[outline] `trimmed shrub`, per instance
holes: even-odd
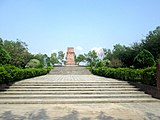
[[[156,67],[152,67],[144,69],[142,74],[143,80],[142,78],[142,83],[154,86],[156,86]]]
[[[12,77],[7,71],[6,71],[4,67],[0,67],[0,84],[3,83],[1,84],[6,83],[8,84],[9,82],[10,79],[11,81]]]
[[[102,67],[98,68],[92,68],[91,71],[93,74],[106,77],[111,78],[113,78],[127,81],[140,82],[144,84],[155,86],[156,86],[156,67],[152,67],[144,69],[139,69],[123,68],[113,68]]]
[[[28,78],[34,77],[47,74],[51,69],[52,68],[28,68],[24,69],[18,68],[14,66],[6,65],[2,66],[1,64],[0,69],[0,84],[6,83],[7,84],[11,82],[13,82]]]

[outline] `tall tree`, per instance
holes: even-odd
[[[58,54],[58,59],[60,63],[60,64],[64,64],[65,61],[64,60],[65,53],[62,52],[64,51],[59,51]]]
[[[11,62],[10,62],[11,64],[16,66],[19,67],[25,68],[25,65],[29,62],[32,57],[31,53],[28,52],[27,44],[26,43],[21,41],[17,39],[17,41],[11,41],[5,40],[3,44],[4,45],[4,49],[6,49],[11,57]]]
[[[0,45],[0,64],[4,65],[5,64],[9,64],[9,63],[11,59],[11,58],[8,52]]]
[[[76,63],[79,65],[80,62],[84,62],[86,58],[85,57],[83,54],[79,54],[76,58]]]
[[[47,56],[47,54],[44,54],[44,66],[45,68],[51,66],[50,57]]]
[[[111,60],[113,56],[112,51],[109,49],[105,49],[104,52],[105,55],[104,60]]]
[[[96,66],[95,65],[98,60],[98,57],[96,52],[95,51],[94,49],[93,51],[89,51],[88,54],[84,54],[85,57],[88,64],[88,65],[92,67],[92,66]]]
[[[57,56],[58,58],[57,53],[52,53],[50,59],[50,60],[52,64],[53,65],[60,62],[58,60]]]
[[[134,62],[134,66],[137,68],[143,68],[150,67],[155,65],[154,57],[149,51],[144,49],[145,50],[143,50],[135,57]]]
[[[157,61],[157,59],[160,59],[160,26],[159,26],[154,30],[149,32],[149,33],[146,37],[146,38],[142,40],[142,47],[147,50],[151,52],[151,53]]]

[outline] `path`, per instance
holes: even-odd
[[[92,119],[103,120],[126,119],[142,120],[146,119],[147,120],[151,119],[158,120],[160,119],[160,103],[158,99],[155,99],[141,91],[138,91],[138,88],[136,88],[125,81],[121,81],[113,79],[96,76],[92,75],[88,70],[83,67],[59,67],[51,71],[49,75],[42,76],[30,79],[27,79],[16,83],[5,91],[0,92],[0,119],[16,119],[33,120],[42,119],[73,120],[88,120]]]

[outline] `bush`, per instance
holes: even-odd
[[[145,49],[141,51],[134,59],[134,64],[135,68],[145,68],[154,66],[155,64],[154,56],[147,50],[145,50]]]
[[[0,63],[3,64],[8,64],[11,59],[11,58],[8,52],[0,45]]]
[[[13,82],[28,78],[34,77],[47,74],[51,69],[52,68],[28,68],[24,69],[18,68],[14,66],[6,65],[2,66],[1,64],[0,69],[0,84],[6,83],[7,84],[11,82]]]
[[[154,86],[156,86],[156,67],[149,67],[151,68],[147,68],[143,70],[143,72],[142,77],[143,75],[142,83]]]
[[[6,71],[4,67],[0,67],[0,83],[3,83],[1,84],[6,83],[8,84],[10,79],[12,79],[12,76]]]
[[[128,81],[139,82],[149,85],[156,86],[156,67],[152,67],[144,69],[139,69],[123,68],[113,68],[101,67],[99,68],[92,68],[91,71],[93,74],[106,77],[111,78],[112,78]]]

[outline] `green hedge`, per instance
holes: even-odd
[[[3,65],[3,67],[1,64],[0,69],[0,84],[5,84],[3,83],[7,84],[11,82],[13,82],[28,78],[34,77],[47,74],[51,69],[52,68],[28,68],[24,69],[18,68],[14,66],[7,65]]]
[[[139,69],[123,68],[113,68],[102,67],[98,68],[94,68],[90,69],[91,72],[96,75],[112,78],[123,80],[127,81],[140,82],[144,84],[155,86],[156,86],[156,67],[151,67],[144,69]]]

